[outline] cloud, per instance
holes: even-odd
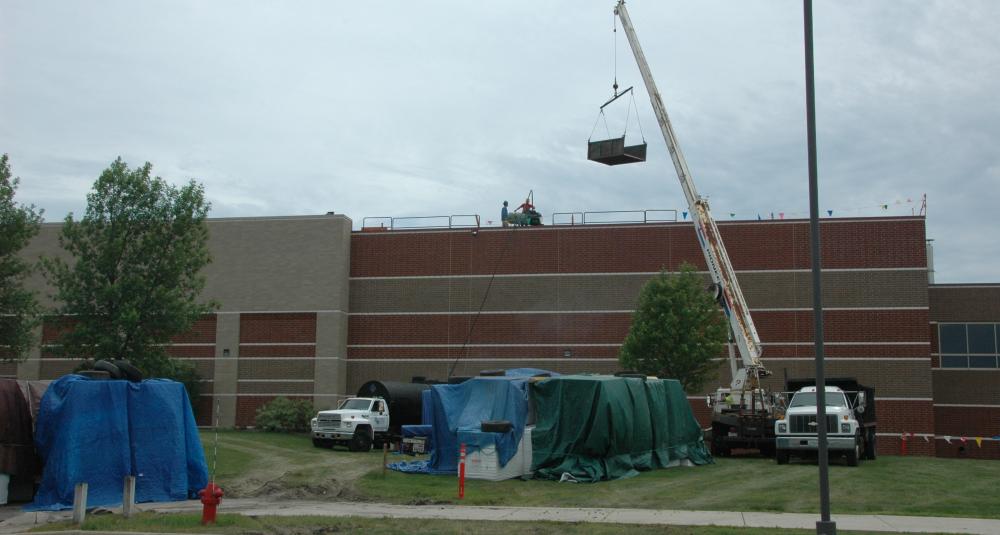
[[[7,27],[0,50],[0,145],[23,180],[19,199],[46,208],[49,221],[83,209],[87,190],[103,168],[119,154],[134,166],[150,160],[156,173],[177,184],[192,178],[204,182],[215,216],[289,215],[335,211],[348,214],[358,227],[364,217],[478,213],[495,222],[502,199],[516,202],[531,189],[542,213],[650,209],[684,209],[686,205],[621,28],[615,44],[610,6],[570,1],[479,3],[442,1],[428,2],[388,1],[359,7],[319,1],[282,4],[96,1],[53,10],[35,2],[17,1],[5,4]],[[990,1],[874,3],[852,0],[815,5],[817,104],[821,208],[840,216],[909,215],[928,194],[928,237],[934,238],[938,282],[995,281],[996,248],[988,242],[999,187],[997,140],[1000,111],[992,104],[1000,87],[1000,38],[989,22],[1000,18],[1000,5]],[[630,13],[697,185],[719,219],[751,219],[774,212],[805,216],[808,211],[801,4],[792,0],[629,3]],[[621,87],[636,86],[636,109],[650,153],[647,164],[609,168],[585,161],[585,143],[616,76]],[[607,111],[610,133],[619,136],[625,105]]]

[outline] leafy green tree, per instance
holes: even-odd
[[[713,359],[720,355],[727,339],[728,326],[721,309],[704,287],[704,282],[691,264],[683,264],[677,274],[662,272],[647,283],[641,292],[630,330],[620,351],[619,360],[623,367],[665,378],[678,379],[686,391],[697,391],[710,379],[714,377],[717,366]]]
[[[39,321],[39,309],[33,293],[23,287],[23,280],[31,272],[31,266],[17,255],[39,231],[42,211],[35,211],[35,207],[15,204],[14,197],[20,179],[12,177],[7,153],[0,157],[0,361],[20,361],[27,357],[28,350],[32,344],[32,331]]]
[[[182,378],[192,372],[186,362],[170,360],[163,346],[174,336],[188,331],[199,317],[214,310],[216,304],[199,302],[198,298],[206,280],[200,271],[211,261],[207,246],[208,231],[205,222],[210,206],[205,200],[203,187],[193,181],[180,188],[173,187],[160,178],[151,176],[151,163],[131,170],[119,157],[100,175],[87,199],[86,213],[80,221],[74,221],[72,213],[66,217],[59,243],[72,257],[70,264],[58,258],[45,258],[43,262],[47,276],[57,291],[54,297],[61,305],[57,313],[69,318],[70,325],[61,336],[62,352],[73,357],[100,359],[128,359],[147,376]]]

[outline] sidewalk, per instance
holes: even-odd
[[[271,502],[249,499],[223,499],[219,513],[235,513],[247,515],[312,516],[344,516],[487,521],[541,521],[655,525],[672,525],[815,529],[818,514],[659,510],[603,508],[492,507],[441,505],[415,506],[351,502]],[[993,535],[1000,533],[1000,520],[876,515],[834,515],[838,530],[923,533],[959,533]],[[70,519],[71,511],[53,513],[23,513],[0,522],[0,534],[20,533],[44,523]],[[140,511],[173,512],[201,512],[201,504],[196,501],[138,504]]]

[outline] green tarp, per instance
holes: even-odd
[[[687,460],[696,465],[712,463],[713,459],[703,441],[703,433],[694,416],[685,394],[678,381],[604,376],[578,375],[546,379],[532,384],[532,396],[535,405],[536,425],[532,434],[532,467],[537,478],[560,479],[567,473],[577,480],[590,482],[631,477],[640,471],[666,467],[676,462]]]

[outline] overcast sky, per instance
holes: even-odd
[[[530,189],[542,214],[606,210],[687,209],[623,32],[617,38],[617,78],[622,87],[635,85],[639,121],[628,124],[629,141],[649,141],[649,162],[609,168],[586,160],[586,143],[598,119],[598,107],[610,96],[615,64],[612,1],[289,2],[121,1],[56,2],[0,0],[0,152],[9,153],[14,174],[23,178],[17,199],[44,208],[48,222],[84,212],[86,194],[103,168],[119,155],[132,166],[152,161],[155,173],[176,184],[195,179],[205,185],[214,217],[345,213],[360,227],[363,217],[479,214],[495,226],[503,199],[516,206]],[[919,212],[921,195],[928,195],[927,233],[935,242],[936,282],[1000,282],[997,207],[1000,196],[1000,31],[1000,1],[831,0],[814,3],[820,202],[834,217],[904,215]],[[796,0],[633,0],[627,5],[700,194],[709,197],[717,220],[808,216],[804,97],[802,3]],[[592,137],[619,137],[626,129],[627,97],[609,108]]]

